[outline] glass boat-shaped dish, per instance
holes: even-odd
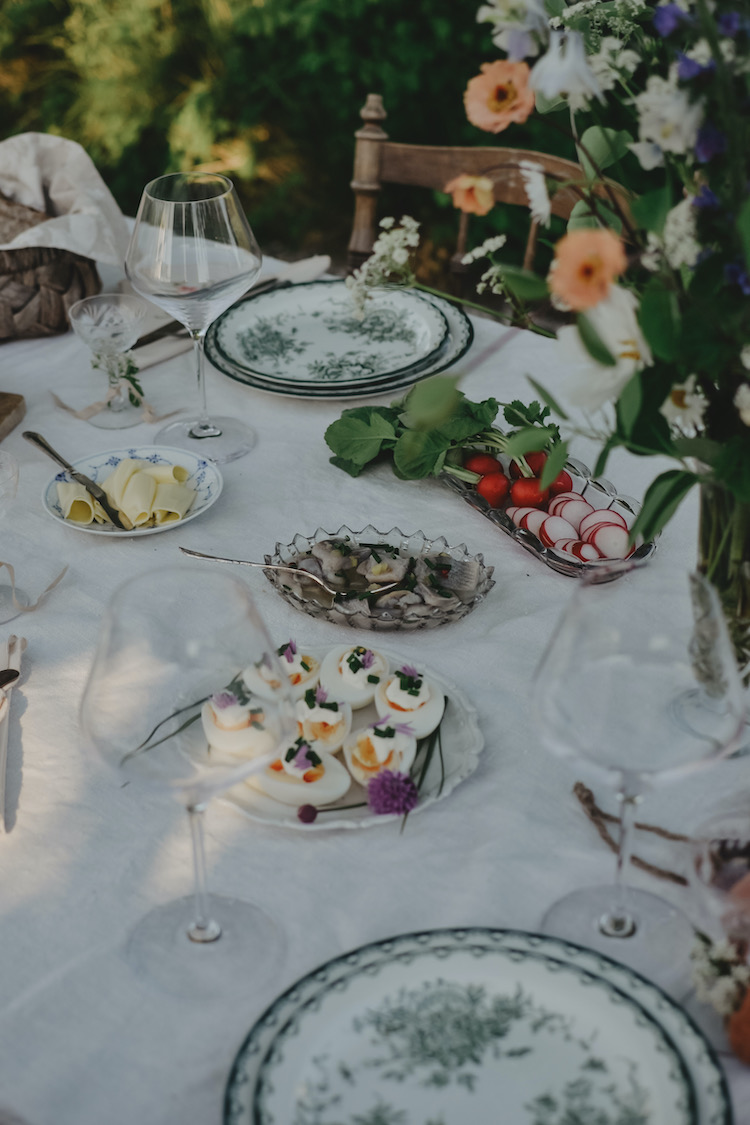
[[[475,486],[444,473],[440,478],[443,484],[454,492],[547,566],[559,573],[575,577],[600,567],[611,566],[615,560],[603,559],[592,561],[581,561],[574,557],[543,545],[538,537],[528,530],[516,526],[503,508],[492,508],[483,497],[477,494]],[[571,458],[566,463],[565,468],[572,478],[573,488],[596,509],[609,508],[620,513],[630,528],[640,510],[640,504],[632,498],[619,493],[613,484],[605,478],[594,478],[589,468],[581,462]],[[639,546],[630,558],[636,561],[645,561],[656,551],[656,541],[651,541]]]
[[[429,539],[420,531],[409,534],[397,528],[382,533],[370,525],[356,532],[344,525],[335,532],[318,528],[309,538],[298,533],[288,545],[277,543],[273,553],[264,556],[265,563],[301,567],[299,580],[292,574],[270,570],[263,572],[286,602],[312,616],[362,630],[387,631],[411,631],[434,627],[459,620],[473,610],[494,586],[493,568],[486,566],[482,554],[471,554],[465,544],[450,546],[445,538]],[[396,566],[404,572],[398,587],[380,595],[371,590],[377,581],[388,582],[394,576],[387,571],[375,579],[361,579],[362,589],[358,591],[346,574],[355,575],[359,566],[364,565],[367,574],[367,559],[373,560],[375,570]],[[303,580],[306,567],[348,594],[346,598],[332,598],[312,582]]]

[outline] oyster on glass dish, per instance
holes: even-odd
[[[380,630],[416,630],[458,620],[471,611],[494,586],[492,567],[486,567],[482,554],[472,555],[465,544],[451,547],[443,537],[430,541],[419,531],[408,535],[397,528],[382,533],[370,525],[357,533],[344,526],[333,532],[318,528],[310,538],[297,534],[289,545],[276,544],[273,555],[264,555],[265,563],[291,566],[300,570],[300,577],[268,570],[265,575],[287,602],[310,615],[361,629]],[[305,582],[305,571],[322,579],[339,592],[334,600],[311,581]],[[400,584],[380,594],[377,587],[391,586],[395,580]]]

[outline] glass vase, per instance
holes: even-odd
[[[720,599],[741,674],[746,685],[750,676],[750,504],[741,501],[719,484],[707,482],[700,485],[699,542],[699,569],[709,580],[716,590]]]

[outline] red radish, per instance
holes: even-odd
[[[544,546],[553,547],[558,541],[576,537],[576,531],[568,521],[558,516],[547,516],[540,528],[539,537]]]
[[[565,500],[560,504],[556,505],[553,514],[561,517],[569,522],[577,532],[583,519],[593,511],[592,507],[585,500]],[[550,512],[552,507],[550,504]]]
[[[538,535],[541,524],[550,517],[543,509],[531,509],[521,520],[520,526],[528,530],[534,535]]]
[[[536,510],[538,510],[527,506],[520,506],[518,507],[506,509],[506,513],[513,512],[512,519],[516,526],[520,526],[523,519],[526,515]]]
[[[561,493],[555,496],[550,500],[549,507],[550,514],[557,514],[556,511],[559,505],[563,503],[567,500],[577,500],[579,501],[583,499],[581,493],[572,490],[567,492]]]
[[[585,543],[579,540],[572,545],[570,553],[583,562],[593,561],[601,557],[596,547],[590,543]]]
[[[562,470],[549,486],[551,495],[555,496],[572,489],[572,479],[568,471]]]
[[[537,478],[524,478],[515,481],[511,486],[510,493],[514,504],[530,506],[540,508],[547,502],[549,495],[548,490],[542,490]]]
[[[635,548],[629,544],[628,530],[613,524],[599,526],[593,531],[590,542],[604,559],[623,559],[632,554]]]
[[[627,524],[624,518],[617,512],[610,509],[598,509],[591,513],[582,520],[578,530],[581,539],[586,540],[588,531],[595,526],[599,524],[615,524],[627,530]]]
[[[547,453],[541,451],[539,452],[530,452],[524,455],[524,458],[533,475],[538,477],[542,472],[547,459]],[[521,470],[517,461],[512,460],[510,464],[510,474],[513,479],[521,479],[522,475]]]
[[[477,493],[483,497],[494,508],[500,507],[507,497],[510,486],[508,478],[501,472],[492,472],[482,477],[476,487]]]
[[[464,462],[464,467],[471,471],[479,474],[482,476],[494,473],[502,472],[502,465],[498,462],[496,458],[489,454],[480,452],[471,454]]]

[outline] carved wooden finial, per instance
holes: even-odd
[[[385,120],[387,115],[383,105],[382,95],[371,93],[367,95],[366,103],[359,112],[364,124],[354,135],[358,137],[380,140],[387,140],[387,135],[378,123]]]

